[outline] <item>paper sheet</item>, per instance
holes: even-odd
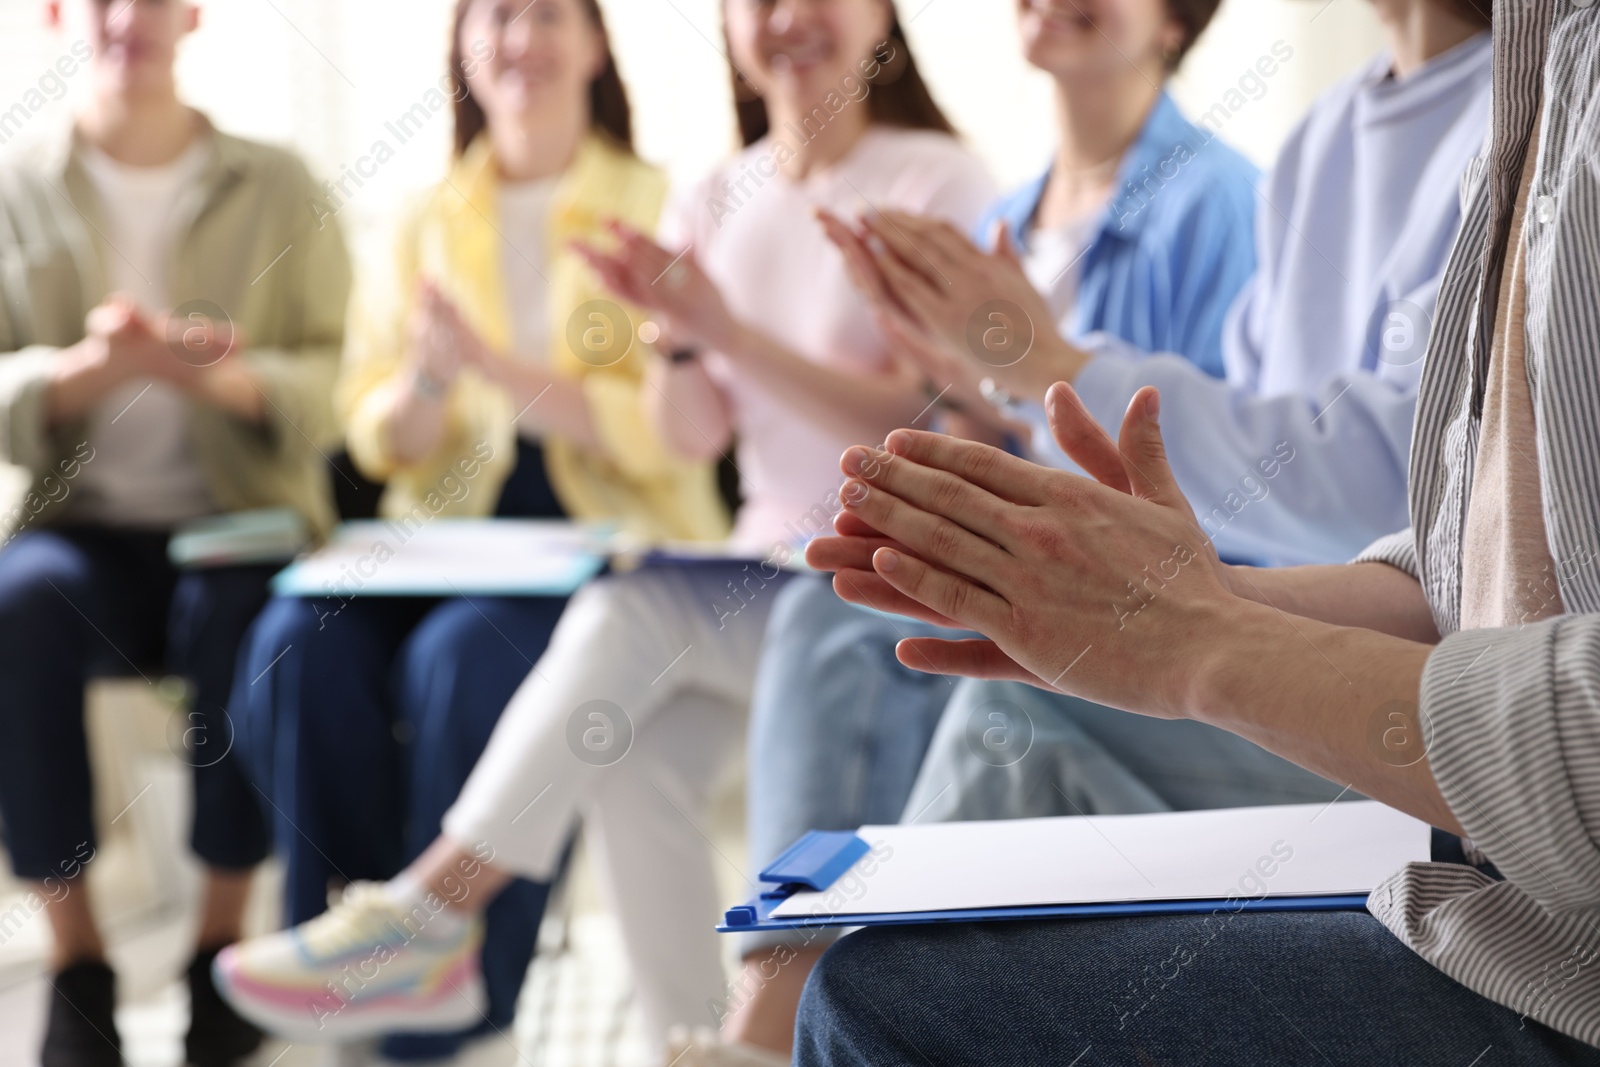
[[[1363,894],[1408,862],[1430,858],[1431,827],[1372,800],[1348,802],[1138,815],[1072,817],[921,825],[865,826],[858,832],[874,849],[825,892],[799,892],[772,911],[773,918],[882,914],[1059,904]]]
[[[604,565],[605,530],[562,521],[493,519],[436,519],[414,526],[383,520],[346,523],[338,528],[325,546],[276,575],[272,588],[278,595],[327,597],[418,595],[568,595],[597,573]]]

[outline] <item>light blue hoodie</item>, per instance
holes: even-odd
[[[1258,271],[1230,310],[1222,338],[1227,380],[1218,382],[1178,355],[1154,355],[1106,332],[1083,342],[1094,356],[1075,384],[1089,410],[1114,433],[1134,392],[1147,383],[1162,389],[1162,426],[1174,473],[1223,555],[1288,563],[1344,561],[1381,536],[1407,526],[1407,462],[1424,345],[1441,277],[1458,228],[1462,176],[1482,148],[1490,112],[1490,36],[1485,33],[1432,60],[1404,81],[1394,81],[1386,54],[1321,97],[1288,139],[1260,196],[1257,214]],[[1067,463],[1050,438],[1040,405],[1024,404],[1021,411],[1035,426],[1033,447],[1044,462]]]

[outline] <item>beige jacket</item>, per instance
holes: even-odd
[[[292,153],[211,130],[215,150],[187,211],[168,284],[175,307],[199,299],[221,308],[246,337],[251,347],[239,355],[254,373],[267,400],[265,424],[251,424],[207,406],[191,404],[188,427],[213,498],[223,512],[273,506],[293,507],[321,534],[334,520],[325,454],[339,439],[332,403],[350,284],[350,265],[339,231],[330,221],[319,226],[314,205],[320,195],[305,166]],[[87,448],[82,423],[46,427],[44,394],[58,352],[84,338],[86,314],[106,297],[106,246],[97,198],[82,168],[75,136],[65,131],[54,139],[8,154],[0,162],[0,464],[12,468],[0,480],[0,538],[54,520]]]

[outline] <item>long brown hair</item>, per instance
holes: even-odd
[[[891,26],[885,41],[875,50],[873,60],[879,71],[877,77],[864,79],[871,85],[866,100],[870,120],[876,124],[914,129],[923,129],[952,134],[956,131],[934,99],[918,68],[891,0],[881,0],[890,6]],[[733,63],[731,47],[727,52],[742,143],[747,147],[764,137],[770,131],[770,119],[764,102]]]
[[[631,110],[626,90],[619,75],[602,13],[597,0],[577,0],[600,35],[604,51],[604,66],[588,87],[592,127],[608,135],[621,146],[631,151],[633,147]],[[472,96],[467,82],[466,67],[467,58],[461,49],[461,30],[468,11],[475,0],[457,0],[453,22],[449,61],[449,76],[452,82],[454,109],[454,152],[459,157],[487,125],[487,118],[481,106]]]

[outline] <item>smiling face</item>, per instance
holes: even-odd
[[[727,36],[732,60],[760,95],[769,101],[784,100],[807,110],[850,77],[859,78],[862,62],[869,60],[890,33],[891,13],[888,0],[725,0]]]
[[[604,67],[606,56],[604,39],[581,0],[473,0],[461,21],[459,45],[470,91],[492,125],[509,121],[523,127],[544,119],[554,120],[572,114],[574,109],[586,108],[590,84]]]
[[[154,92],[171,93],[173,86],[173,70],[179,41],[198,26],[198,8],[182,0],[58,0],[47,7],[47,20],[70,40],[83,40],[94,50],[93,70],[97,89],[132,97]]]
[[[1183,44],[1183,26],[1172,17],[1165,0],[1018,0],[1020,33],[1024,58],[1032,65],[1059,78],[1100,75],[1132,63],[1143,69],[1161,71],[1167,66],[1164,56],[1175,54]]]

